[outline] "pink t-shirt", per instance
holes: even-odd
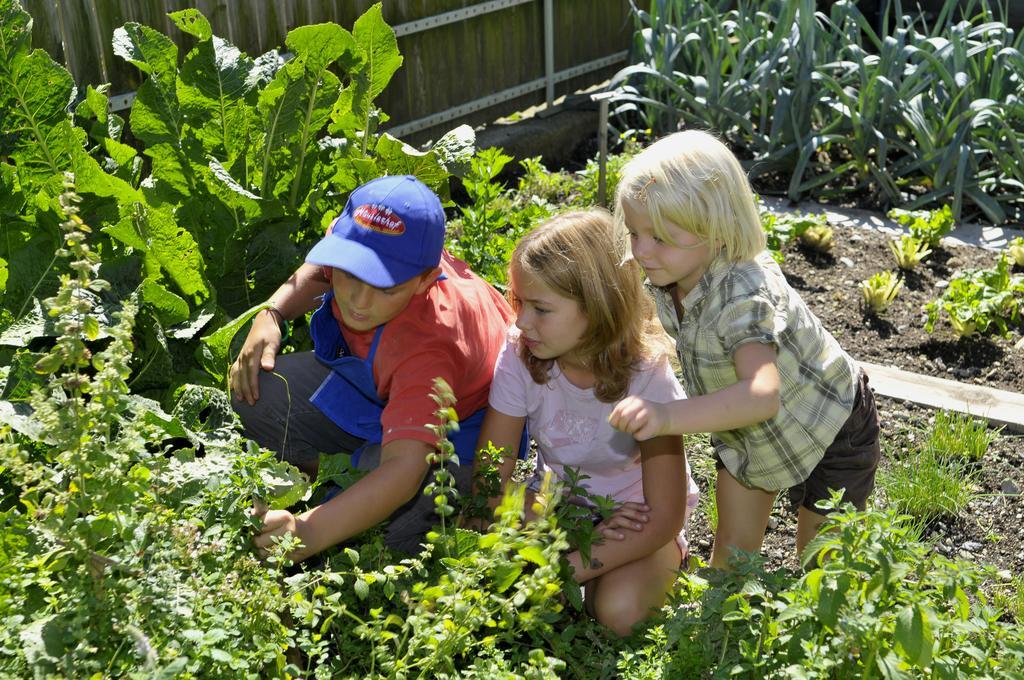
[[[489,397],[489,406],[504,414],[515,417],[526,417],[531,437],[537,442],[538,453],[536,474],[541,478],[547,469],[563,480],[565,467],[577,468],[589,477],[581,482],[590,494],[608,496],[621,502],[644,502],[640,446],[632,435],[615,430],[607,420],[616,404],[599,401],[593,390],[574,386],[554,364],[552,378],[544,385],[535,383],[518,354],[518,333],[513,329],[496,362]],[[684,391],[665,358],[636,370],[626,393],[659,403],[665,403],[685,398]],[[687,519],[698,503],[699,491],[687,468]],[[685,554],[685,524],[678,541]]]

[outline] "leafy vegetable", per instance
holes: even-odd
[[[910,229],[910,235],[932,248],[938,247],[941,239],[952,230],[954,223],[952,212],[948,205],[939,209],[928,211],[911,211],[896,209],[891,210],[887,215]]]
[[[903,284],[903,280],[891,271],[883,271],[873,275],[859,284],[862,295],[863,304],[875,314],[882,314],[895,299]]]
[[[1017,237],[1010,242],[1007,247],[1007,253],[1010,259],[1019,267],[1024,267],[1024,237]]]
[[[913,271],[933,250],[922,240],[913,236],[905,235],[889,242],[889,247],[895,258],[898,267],[905,271]]]
[[[1019,323],[1024,302],[1024,276],[1017,275],[1011,276],[1009,272],[1009,263],[1005,254],[1001,254],[999,261],[994,269],[969,270],[954,277],[940,298],[925,305],[924,310],[927,316],[925,327],[928,332],[932,332],[937,321],[944,316],[949,322],[955,335],[961,337],[987,332],[994,329],[1003,335],[1008,335],[1012,325]]]

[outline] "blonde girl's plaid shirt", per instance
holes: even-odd
[[[728,431],[713,433],[712,439],[719,457],[732,475],[744,485],[773,491],[787,488],[806,480],[852,411],[856,392],[857,365],[821,324],[787,282],[777,265],[765,251],[752,261],[731,263],[718,259],[711,264],[695,288],[681,301],[682,319],[678,318],[669,290],[654,289],[659,316],[668,333],[675,338],[686,393],[690,396],[709,394],[738,382],[732,357],[736,347],[749,342],[769,343],[777,347],[777,365],[780,378],[780,408],[777,415],[767,421]]]

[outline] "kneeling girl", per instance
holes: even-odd
[[[617,235],[608,212],[594,210],[564,214],[542,225],[521,240],[510,263],[510,292],[517,319],[496,365],[480,441],[514,452],[526,423],[539,451],[533,489],[546,470],[564,478],[566,468],[575,468],[588,477],[581,482],[590,494],[609,496],[620,504],[614,514],[595,527],[604,540],[593,546],[586,565],[578,551],[569,556],[577,581],[585,586],[587,609],[602,623],[622,636],[662,604],[686,555],[685,525],[697,499],[680,436],[666,436],[638,442],[632,435],[614,430],[607,420],[616,402],[630,394],[664,404],[684,397],[666,356],[671,350],[643,286],[641,269],[628,257],[628,243]],[[503,485],[511,478],[516,456],[508,455],[499,468]]]

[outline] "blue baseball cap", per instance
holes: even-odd
[[[382,177],[363,184],[352,192],[342,213],[333,223],[327,236],[312,248],[304,260],[308,263],[329,266],[346,271],[372,286],[384,289],[398,285],[439,264],[445,237],[445,215],[440,201],[434,192],[412,175]]]

